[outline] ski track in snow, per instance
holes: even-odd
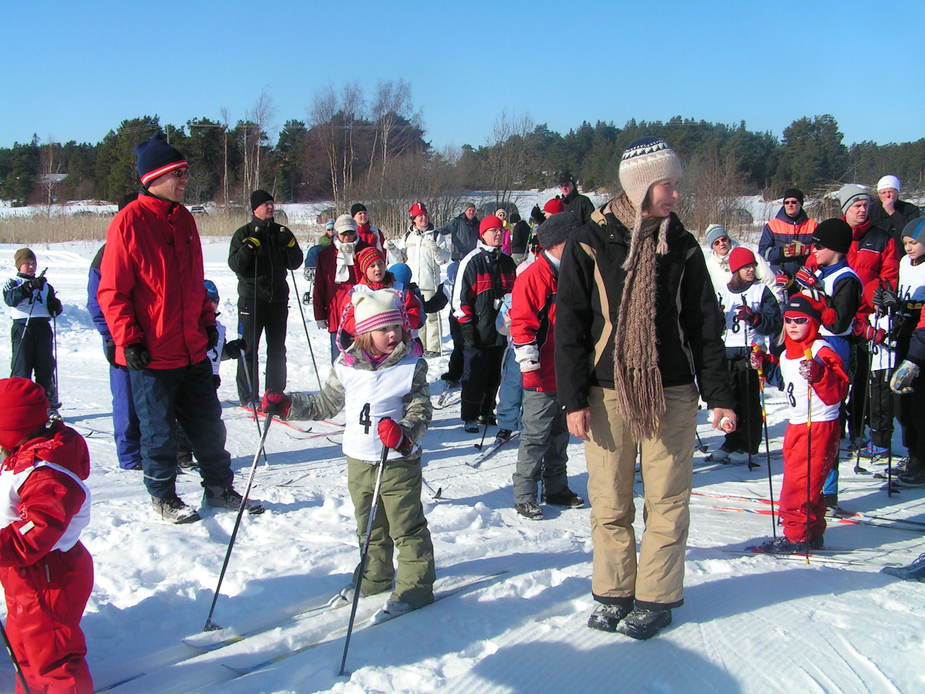
[[[424,477],[442,498],[422,497],[435,545],[438,581],[451,583],[504,570],[507,574],[398,619],[354,633],[348,658],[349,677],[336,677],[344,638],[337,637],[237,679],[225,665],[258,663],[317,638],[342,633],[350,610],[285,622],[267,632],[170,667],[148,668],[143,659],[165,652],[190,655],[180,640],[201,632],[234,521],[233,513],[206,513],[203,522],[178,528],[155,520],[138,473],[118,470],[112,439],[111,402],[100,340],[85,308],[87,268],[100,243],[78,242],[33,247],[66,308],[56,323],[63,417],[87,433],[92,463],[93,519],[82,537],[94,558],[96,582],[83,622],[96,687],[105,687],[143,669],[148,675],[118,687],[113,692],[406,692],[634,691],[647,692],[925,692],[923,621],[925,614],[925,585],[899,581],[876,572],[884,563],[906,564],[922,551],[921,534],[863,525],[830,525],[825,540],[833,547],[858,549],[841,564],[728,553],[771,535],[769,515],[711,508],[755,509],[758,501],[692,497],[684,606],[674,611],[674,623],[648,643],[588,629],[591,563],[588,509],[545,508],[544,521],[524,520],[513,511],[509,481],[518,450],[505,446],[476,470],[463,463],[476,458],[479,437],[462,432],[456,404],[436,412],[425,441]],[[266,504],[265,515],[244,518],[213,620],[226,627],[252,623],[294,605],[332,594],[348,583],[358,557],[354,519],[340,449],[324,436],[304,437],[280,425],[267,434],[268,468],[260,459],[252,495]],[[841,502],[848,510],[925,521],[925,494],[908,488],[889,500],[877,480],[852,473],[853,461],[842,466]],[[695,489],[720,496],[768,497],[763,445],[756,469],[707,463],[695,452]],[[256,427],[243,411],[226,405],[223,410],[237,488],[243,491],[258,441]],[[232,335],[236,327],[236,280],[226,264],[227,239],[204,239],[206,276],[217,283],[221,296],[221,319]],[[289,390],[315,390],[316,382],[297,308],[291,300],[288,341]],[[780,490],[783,398],[769,389],[767,402],[775,496]],[[584,497],[587,480],[580,444],[571,442],[570,486]],[[310,325],[309,334],[323,380],[328,368],[328,337]],[[199,505],[201,490],[196,471],[178,477],[178,492],[188,503]],[[219,398],[235,399],[234,364],[224,363]],[[712,451],[722,443],[701,411],[698,432]],[[361,601],[360,619],[380,608],[385,595]],[[447,356],[429,360],[431,382],[446,369]],[[0,691],[11,689],[13,678],[10,666],[0,666]],[[0,341],[0,362],[9,363],[10,342]],[[637,498],[637,541],[643,528],[642,500]],[[316,421],[311,434],[336,430]],[[309,288],[297,271],[299,295]],[[16,246],[0,246],[10,259]]]

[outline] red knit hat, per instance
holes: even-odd
[[[8,378],[0,380],[0,416],[0,445],[8,451],[14,449],[26,436],[42,427],[48,420],[48,401],[41,387],[32,381],[24,378]]]
[[[482,219],[479,225],[479,235],[480,237],[487,231],[491,229],[503,229],[503,223],[500,218],[494,215],[488,215]]]
[[[368,246],[364,248],[356,254],[355,259],[361,275],[365,277],[367,269],[370,267],[375,260],[381,260],[384,264],[385,260],[381,252],[375,247]]]
[[[423,214],[427,214],[427,208],[422,202],[416,201],[410,206],[409,211],[410,218],[413,219],[418,216]]]
[[[730,252],[729,259],[729,266],[730,272],[735,273],[742,268],[746,266],[757,262],[752,251],[742,246],[737,246]]]
[[[564,204],[560,198],[556,197],[546,201],[543,207],[543,212],[549,214],[557,214],[562,213],[565,209]]]

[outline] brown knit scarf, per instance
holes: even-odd
[[[617,413],[626,422],[637,441],[654,437],[658,431],[661,418],[667,409],[659,370],[656,330],[656,255],[667,253],[666,232],[669,218],[642,218],[626,198],[622,197],[610,202],[610,210],[630,231],[630,249],[624,267],[626,273],[614,339],[614,379]]]

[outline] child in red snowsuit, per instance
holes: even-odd
[[[769,381],[777,381],[781,385],[789,402],[790,420],[783,443],[784,473],[779,505],[784,536],[751,548],[755,551],[774,553],[799,553],[822,547],[825,528],[825,505],[822,494],[823,483],[837,456],[840,434],[839,417],[840,405],[847,395],[848,379],[839,356],[818,334],[820,324],[829,323],[831,309],[805,295],[795,294],[784,306],[784,349],[774,370],[771,355],[755,351],[751,361],[755,368],[763,367]]]
[[[0,536],[0,577],[8,610],[7,634],[32,694],[93,694],[93,684],[86,660],[86,642],[79,623],[93,586],[92,559],[78,537],[90,518],[90,493],[83,481],[89,476],[89,452],[82,437],[59,421],[46,427],[48,402],[40,386],[23,378],[0,379],[0,452],[4,458],[0,470],[0,513],[4,517]],[[18,681],[17,692],[25,691]]]

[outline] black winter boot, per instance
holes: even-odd
[[[643,607],[637,606],[622,619],[617,627],[617,631],[635,639],[643,640],[648,639],[655,635],[664,627],[669,625],[672,621],[670,609],[655,610]]]

